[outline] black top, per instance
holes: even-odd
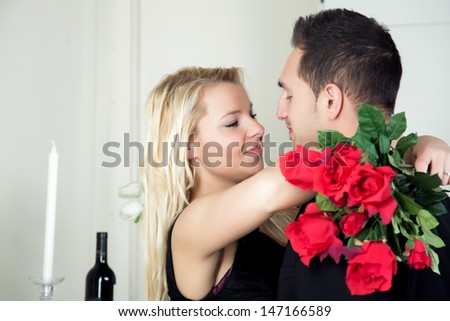
[[[202,300],[216,300],[227,301],[238,300],[242,301],[257,300],[275,300],[280,266],[283,256],[284,248],[266,235],[258,231],[254,231],[239,240],[233,264],[226,274],[222,279]],[[172,300],[189,300],[181,294],[176,284],[173,266],[171,247],[171,241],[172,229],[168,237],[167,260],[166,267],[169,295]]]
[[[421,270],[410,269],[406,264],[398,264],[398,273],[393,277],[391,290],[384,292],[376,292],[372,294],[363,296],[356,295],[352,296],[345,283],[346,268],[347,264],[341,259],[338,265],[329,257],[320,263],[317,257],[312,260],[309,268],[301,262],[297,253],[293,251],[291,244],[287,245],[280,273],[278,295],[278,300],[336,300],[450,300],[450,199],[446,198],[444,202],[448,213],[437,217],[440,224],[437,228],[437,232],[447,246],[436,250],[440,260],[439,268],[441,276],[437,275],[429,269]],[[299,213],[303,212],[307,204],[300,209]]]

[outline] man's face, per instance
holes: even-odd
[[[317,109],[316,102],[316,98],[313,92],[309,86],[304,80],[299,78],[298,73],[299,65],[302,54],[302,50],[295,48],[288,58],[284,68],[279,79],[279,84],[282,89],[281,95],[279,99],[277,114],[278,119],[284,120],[289,131],[290,138],[295,145],[300,144],[304,145],[310,142],[317,142],[317,132],[321,127],[323,116],[319,109]]]

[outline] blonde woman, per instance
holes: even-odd
[[[185,68],[163,78],[149,96],[148,105],[148,143],[143,171],[145,206],[143,220],[146,251],[148,290],[148,300],[272,300],[276,298],[277,279],[283,253],[283,227],[291,218],[285,214],[274,214],[306,202],[312,198],[313,194],[294,187],[285,181],[277,167],[263,168],[261,141],[265,129],[256,121],[251,103],[242,84],[241,71],[236,68]]]
[[[242,84],[241,73],[238,68],[222,69],[187,68],[165,77],[150,95],[148,103],[148,148],[144,165],[145,211],[143,218],[147,250],[148,298],[152,300],[183,299],[199,300],[204,299],[231,300],[275,300],[278,271],[284,248],[257,230],[277,211],[290,208],[311,198],[313,194],[298,189],[286,182],[277,168],[263,168],[261,140],[265,130],[255,119],[250,101]],[[265,229],[269,233],[276,224],[270,224]]]

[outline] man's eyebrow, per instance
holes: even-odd
[[[284,85],[279,79],[278,83],[278,87],[283,88],[284,88]]]

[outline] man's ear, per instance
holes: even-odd
[[[326,100],[325,103],[327,108],[326,112],[329,119],[334,120],[337,118],[343,109],[344,96],[342,90],[336,85],[332,83],[326,85],[323,91],[322,90],[323,95],[322,99]]]

